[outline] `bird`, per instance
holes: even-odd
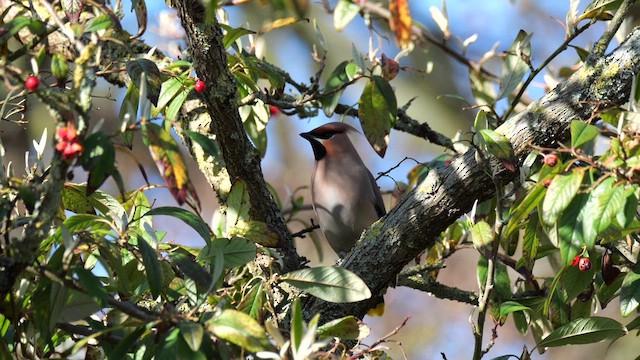
[[[374,178],[358,154],[347,134],[351,132],[360,133],[353,127],[343,122],[331,122],[299,135],[310,142],[315,159],[315,165],[311,184],[312,204],[317,217],[320,229],[332,249],[342,258],[349,252],[359,238],[362,232],[386,213],[384,203],[378,186]]]

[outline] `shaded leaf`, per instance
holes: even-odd
[[[85,194],[89,195],[98,189],[115,170],[115,149],[113,143],[105,133],[101,131],[91,135],[84,140],[84,150],[80,158],[80,162],[85,170],[89,171],[89,175]]]
[[[184,340],[191,350],[195,352],[199,350],[201,346],[204,334],[204,329],[200,324],[189,321],[183,321],[178,323],[178,327],[181,333]]]
[[[322,104],[324,113],[328,117],[332,116],[336,107],[338,104],[341,96],[344,91],[344,86],[350,82],[354,77],[362,73],[362,70],[354,62],[344,61],[338,65],[329,76],[324,88],[323,95],[320,100]]]
[[[500,160],[505,168],[512,172],[516,171],[516,161],[511,144],[508,138],[494,130],[486,129],[478,130],[478,137],[480,148],[486,153],[490,154]]]
[[[605,340],[612,340],[625,335],[627,331],[625,327],[615,320],[609,318],[599,317],[593,317],[589,318],[581,318],[574,320],[567,324],[562,326],[554,331],[537,344],[539,348],[569,345],[594,343]]]
[[[530,311],[531,309],[527,306],[521,304],[515,301],[506,301],[500,304],[499,312],[501,318],[502,317],[503,317],[514,312],[521,311]]]
[[[162,273],[156,250],[145,240],[141,237],[138,237],[138,247],[142,256],[142,260],[145,268],[145,272],[149,287],[150,290],[154,298],[160,295],[162,288]]]
[[[343,268],[337,267],[326,266],[320,267],[303,269],[290,272],[282,276],[282,280],[308,293],[326,301],[338,303],[352,302],[364,300],[371,297],[371,293],[368,287],[358,276]]]
[[[181,251],[170,253],[169,257],[173,263],[175,263],[179,270],[183,272],[188,277],[195,282],[198,287],[203,291],[207,290],[211,285],[213,280],[210,274],[192,258],[188,254],[186,251],[182,250]]]
[[[540,182],[535,187],[531,189],[520,203],[510,209],[509,221],[505,230],[505,236],[509,236],[520,227],[520,224],[531,214],[544,198],[547,190]]]
[[[257,249],[256,245],[252,242],[242,238],[236,237],[229,239],[221,238],[215,239],[209,244],[203,248],[198,256],[199,259],[213,259],[219,254],[223,255],[224,267],[227,268],[235,268],[246,264],[254,259],[255,259]]]
[[[634,266],[626,275],[622,284],[620,296],[620,307],[622,316],[627,317],[637,309],[640,304],[640,266]]]
[[[137,59],[133,60],[127,61],[126,66],[127,71],[134,85],[139,89],[143,72],[146,76],[145,78],[147,94],[147,99],[151,101],[157,107],[161,87],[163,82],[159,70],[153,61],[146,59]]]
[[[397,111],[397,104],[395,94],[389,84],[384,78],[374,75],[364,89],[359,101],[358,114],[364,133],[374,150],[382,157],[384,157],[389,140],[389,134],[396,121]]]
[[[250,220],[248,221],[240,221],[233,227],[227,230],[227,236],[231,237],[235,236],[245,238],[257,244],[268,247],[278,247],[279,243],[279,237],[277,233],[269,227],[269,225],[263,222]]]
[[[181,220],[186,224],[193,228],[205,241],[208,245],[211,240],[211,234],[208,225],[197,215],[187,210],[181,208],[168,206],[166,207],[160,207],[152,209],[145,213],[143,216],[153,216],[162,215],[171,216]]]

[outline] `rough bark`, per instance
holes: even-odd
[[[432,245],[436,237],[460,216],[469,211],[476,200],[482,201],[491,198],[495,191],[494,181],[488,174],[485,166],[477,161],[474,149],[453,160],[450,166],[431,172],[421,184],[402,199],[398,205],[363,234],[357,245],[343,261],[342,266],[357,274],[367,283],[373,294],[371,300],[348,304],[328,303],[316,298],[309,298],[305,305],[305,313],[307,317],[320,312],[323,322],[351,314],[360,317],[364,316],[377,297],[385,292],[402,268],[422,251]],[[640,67],[640,28],[636,28],[623,44],[609,55],[596,61],[592,66],[584,67],[539,100],[529,105],[526,110],[512,117],[497,130],[510,139],[515,153],[521,164],[534,146],[553,147],[568,136],[571,120],[589,118],[598,110],[620,105],[627,101],[633,80]],[[504,183],[514,180],[518,173],[503,170],[493,175],[496,180]]]
[[[294,250],[291,236],[288,231],[283,218],[270,194],[262,173],[259,155],[248,138],[238,111],[237,85],[227,66],[227,56],[222,42],[223,36],[220,27],[214,18],[208,26],[205,20],[206,11],[198,0],[183,0],[174,2],[187,37],[187,41],[195,68],[200,79],[206,83],[209,90],[202,94],[202,99],[208,112],[212,117],[210,128],[221,148],[224,161],[231,181],[242,180],[247,185],[251,206],[250,215],[252,219],[267,223],[279,235],[280,241],[279,247],[282,249],[285,261],[284,268],[291,270],[300,267],[302,260]]]

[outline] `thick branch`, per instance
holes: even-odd
[[[209,25],[205,23],[205,9],[198,0],[182,0],[175,3],[181,23],[187,35],[187,41],[196,71],[200,79],[204,81],[210,89],[201,95],[208,112],[212,117],[211,130],[220,145],[227,170],[232,181],[241,180],[247,185],[251,206],[250,215],[253,219],[267,223],[279,235],[280,245],[284,253],[285,269],[290,270],[300,267],[301,259],[294,250],[292,240],[283,218],[269,192],[261,170],[260,157],[246,135],[237,105],[237,86],[227,66],[227,56],[222,41],[223,37],[220,26],[216,23]]]
[[[475,150],[470,150],[465,154],[454,159],[450,166],[431,171],[425,180],[384,217],[364,233],[360,241],[344,260],[342,266],[356,273],[368,284],[373,294],[372,299],[385,292],[402,268],[426,248],[433,245],[433,240],[450,224],[470,210],[475,200],[484,200],[493,196],[495,189],[493,183],[484,166],[476,161]],[[640,67],[640,29],[635,29],[629,38],[610,55],[595,62],[593,66],[584,67],[539,100],[529,105],[526,110],[508,120],[497,130],[510,139],[517,158],[522,162],[531,150],[531,145],[553,147],[566,138],[572,120],[589,118],[596,110],[623,104],[628,98],[633,80]],[[316,313],[321,313],[324,321],[352,314],[361,318],[373,304],[374,300],[348,304],[331,304],[312,297],[305,305],[305,315],[309,317]],[[496,172],[494,176],[503,182],[513,180],[518,174],[504,170]]]

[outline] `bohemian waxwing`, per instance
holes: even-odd
[[[375,180],[359,156],[347,135],[349,131],[358,132],[352,126],[339,122],[332,122],[300,135],[311,143],[316,162],[312,180],[312,198],[313,206],[317,216],[320,228],[331,247],[342,258],[348,253],[360,236],[364,229],[368,227],[386,213],[381,194]]]

